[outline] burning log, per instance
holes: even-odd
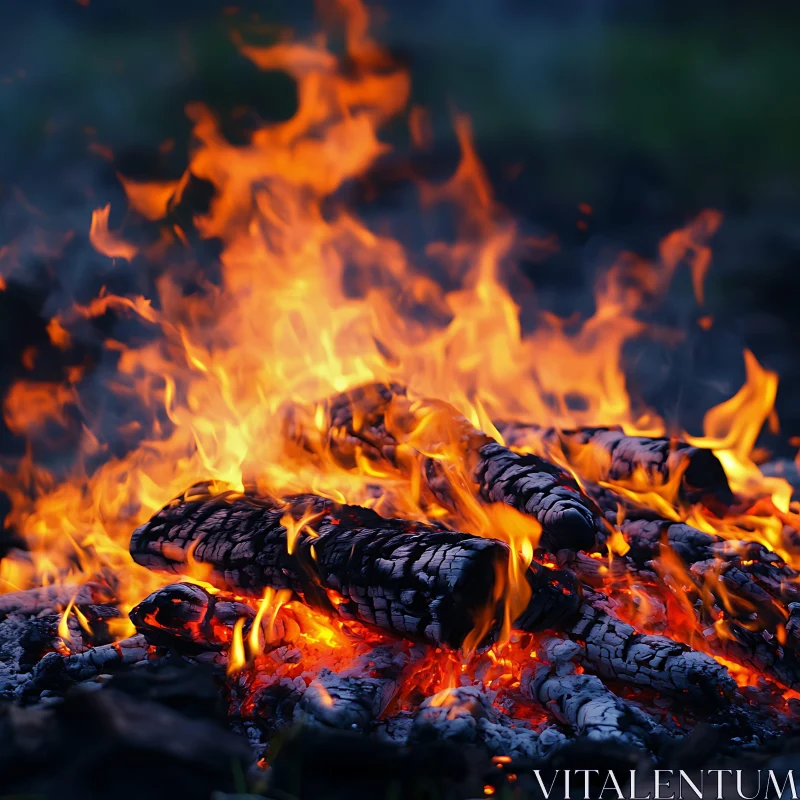
[[[537,456],[518,454],[492,441],[479,449],[480,458],[474,472],[482,497],[489,502],[502,502],[524,513],[535,517],[542,527],[540,547],[555,553],[561,549],[578,550],[592,550],[595,545],[597,523],[589,500],[583,495],[575,481],[562,470]]]
[[[653,575],[663,575],[662,580],[668,585],[675,580],[674,570],[661,565],[668,553],[678,557],[698,596],[711,594],[716,598],[720,611],[727,620],[752,622],[758,620],[760,627],[775,633],[788,617],[788,606],[800,599],[800,574],[777,555],[758,542],[732,540],[703,532],[685,524],[660,520],[622,523],[621,529],[631,548],[626,557],[631,569],[646,569]]]
[[[47,691],[63,690],[73,683],[91,680],[106,672],[125,666],[129,666],[145,660],[149,652],[149,644],[141,634],[120,641],[95,647],[67,656],[54,652],[48,653],[36,665],[29,679],[18,688],[18,695],[28,697],[38,696]]]
[[[212,565],[216,582],[232,590],[259,595],[266,586],[293,589],[309,604],[375,625],[402,637],[460,646],[476,614],[491,605],[498,571],[506,568],[508,550],[502,543],[404,520],[386,520],[370,510],[307,496],[296,497],[276,506],[251,497],[227,494],[213,498],[201,492],[185,501],[174,501],[132,535],[131,552],[137,562],[158,569],[180,572],[192,547],[193,559]],[[224,612],[222,625],[230,629],[238,617],[252,618],[252,609],[239,603],[228,609],[195,584],[178,584],[156,591],[130,613],[135,626],[157,644],[161,635],[173,642],[176,637],[206,648],[216,639],[208,624]],[[580,588],[571,572],[550,569],[533,562],[526,574],[532,597],[515,625],[529,632],[563,628],[576,614],[581,604]],[[288,528],[296,528],[297,520],[309,520],[298,534],[290,554]],[[341,595],[331,604],[323,587]],[[216,650],[231,640],[223,637]]]
[[[461,686],[444,690],[424,700],[415,713],[407,737],[408,743],[422,743],[436,741],[452,741],[462,745],[482,743],[492,755],[529,759],[542,757],[566,742],[566,738],[553,728],[546,729],[541,735],[523,720],[512,719],[501,713],[492,703],[494,694],[476,686]]]
[[[664,569],[660,564],[666,554],[672,554],[689,570],[699,587],[706,583],[713,592],[715,583],[722,583],[733,603],[750,612],[758,612],[765,625],[773,627],[783,622],[788,613],[785,608],[791,603],[800,601],[800,573],[759,542],[728,539],[701,531],[686,524],[660,519],[639,519],[621,523],[620,529],[630,548],[624,558],[616,558],[610,566],[579,554],[561,553],[557,559],[559,564],[575,571],[580,579],[596,587],[602,586],[607,578],[619,578],[632,572],[644,572],[655,580]],[[720,605],[730,618],[737,618],[727,599]]]
[[[509,446],[528,449],[548,455],[563,455],[580,473],[582,465],[588,465],[587,478],[593,481],[606,481],[627,484],[641,476],[649,486],[664,486],[679,478],[680,496],[689,501],[708,500],[729,504],[733,498],[723,467],[713,451],[671,439],[628,436],[619,428],[590,428],[566,431],[532,425],[508,423],[500,426],[500,431]]]
[[[40,587],[0,595],[0,621],[13,614],[28,617],[36,616],[46,613],[59,613],[72,601],[74,605],[79,607],[94,604],[109,603],[114,600],[113,594],[107,585],[91,582],[82,585],[72,584],[63,584]]]
[[[650,747],[650,739],[655,730],[655,724],[640,711],[611,692],[596,676],[578,673],[575,662],[582,656],[582,646],[568,640],[550,639],[540,645],[539,655],[545,662],[534,669],[526,667],[521,677],[521,690],[524,695],[540,704],[560,722],[570,727],[576,734],[592,740],[610,742],[647,751]]]
[[[213,580],[232,589],[260,595],[265,586],[293,589],[309,604],[375,625],[395,635],[458,648],[476,624],[476,610],[492,605],[496,568],[505,569],[508,552],[503,544],[412,522],[382,519],[371,511],[303,495],[279,505],[232,493],[212,498],[202,491],[168,505],[132,536],[131,552],[137,562],[160,569],[181,571],[191,547],[195,560],[213,566]],[[577,585],[563,573],[536,565],[527,574],[534,594],[530,607],[515,624],[522,630],[539,631],[547,627],[565,629],[585,644],[586,663],[603,677],[616,678],[662,691],[715,699],[736,687],[726,670],[709,657],[664,638],[637,634],[632,627],[580,602]],[[290,554],[287,528],[313,518],[314,532],[299,530]],[[321,587],[338,593],[338,603],[330,604]]]
[[[635,565],[641,568],[646,566],[660,555],[662,544],[666,544],[685,564],[690,565],[696,562],[704,561],[714,557],[713,546],[724,541],[721,537],[706,533],[686,524],[673,522],[661,519],[653,520],[635,520],[622,522],[620,529],[631,548],[627,554]]]
[[[454,532],[416,522],[383,519],[370,510],[310,496],[298,496],[279,503],[231,493],[210,497],[203,486],[165,506],[152,520],[135,531],[129,548],[135,561],[150,568],[175,572],[185,569],[190,553],[196,561],[213,566],[211,580],[220,586],[257,596],[267,587],[292,590],[312,606],[370,624],[399,636],[458,648],[486,612],[495,613],[497,576],[506,573],[509,551],[502,543]]]
[[[151,594],[130,611],[129,616],[135,627],[151,644],[179,648],[190,653],[207,650],[221,651],[229,647],[237,620],[244,619],[248,630],[256,613],[250,606],[227,597],[218,598],[200,586],[189,583],[180,583],[164,587]]]
[[[712,650],[726,658],[773,679],[787,687],[796,690],[800,689],[800,659],[794,642],[790,645],[782,644],[778,638],[761,630],[753,630],[735,623],[727,623],[722,630],[710,625],[703,633],[706,641]]]
[[[667,542],[686,559],[712,556],[687,568],[678,562],[664,561],[647,547],[647,543],[630,538],[634,544],[628,557],[615,559],[609,563],[577,553],[558,560],[561,565],[570,567],[581,580],[601,590],[617,582],[627,587],[632,573],[640,575],[647,585],[648,606],[656,618],[646,620],[651,627],[668,624],[665,612],[666,596],[673,592],[687,613],[696,620],[697,632],[702,636],[709,651],[756,671],[790,688],[800,687],[800,662],[796,642],[786,635],[787,622],[797,591],[794,572],[775,555],[756,543],[727,542],[682,524],[663,523],[664,537],[660,545],[654,536],[654,550],[659,551]],[[764,561],[741,557],[762,554]],[[643,553],[647,553],[647,560],[642,563]]]
[[[498,715],[486,693],[476,686],[467,686],[444,690],[424,700],[417,711],[409,735],[409,741],[449,740],[470,744],[478,739],[478,723],[483,720],[495,721]]]
[[[567,634],[584,644],[584,663],[601,677],[647,687],[672,695],[687,695],[712,703],[717,704],[736,693],[736,684],[725,668],[709,656],[665,637],[640,634],[630,625],[619,620],[600,609],[586,603],[581,607],[579,618]]]
[[[590,549],[594,547],[597,529],[596,510],[573,478],[562,469],[537,456],[516,454],[474,427],[450,405],[437,401],[410,401],[401,386],[367,385],[329,399],[324,406],[330,425],[323,432],[315,429],[313,413],[306,419],[302,409],[293,408],[287,415],[285,429],[286,439],[298,442],[303,449],[316,453],[329,453],[344,468],[357,468],[360,457],[409,477],[418,469],[430,497],[449,508],[459,493],[453,491],[452,478],[440,459],[430,456],[431,451],[444,447],[446,454],[458,459],[472,491],[486,502],[502,502],[537,520],[542,527],[541,546],[553,552],[563,549]],[[422,441],[428,429],[436,431],[434,442]]]
[[[528,606],[514,622],[516,628],[532,633],[548,630],[563,630],[571,625],[579,611],[582,599],[581,588],[574,574],[566,570],[555,570],[533,561],[527,571],[526,577],[532,592]]]
[[[304,724],[319,725],[340,730],[349,729],[365,732],[369,731],[394,697],[401,672],[409,661],[404,649],[390,646],[380,646],[360,656],[346,669],[338,673],[323,668],[308,687],[294,709],[294,721]]]
[[[149,644],[143,636],[137,634],[121,641],[95,647],[78,654],[74,654],[63,658],[63,671],[65,676],[74,681],[84,681],[95,677],[115,667],[132,665],[146,659],[149,651]]]

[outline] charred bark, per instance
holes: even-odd
[[[740,624],[729,622],[722,633],[711,625],[704,632],[704,637],[711,650],[732,661],[750,669],[787,687],[796,690],[800,689],[800,660],[796,648],[797,642],[786,642],[782,644],[777,637],[757,628],[749,629]]]
[[[787,619],[789,605],[800,600],[800,574],[777,555],[758,542],[727,539],[700,531],[686,524],[663,521],[639,521],[622,523],[621,529],[631,548],[626,558],[631,569],[647,570],[652,574],[658,574],[668,586],[675,579],[670,570],[658,565],[664,546],[678,556],[685,566],[696,596],[713,595],[721,613],[728,621],[754,623],[774,634]]]
[[[531,598],[526,609],[514,623],[514,627],[533,633],[548,630],[563,631],[574,623],[582,602],[581,588],[574,574],[567,570],[554,570],[533,561],[525,575],[531,588]]]
[[[493,755],[528,759],[541,757],[567,741],[564,735],[551,727],[541,735],[523,720],[511,719],[494,707],[492,700],[494,695],[477,686],[460,686],[439,693],[424,700],[414,715],[407,736],[408,743],[423,743],[437,741],[450,741],[461,745],[482,744]]]
[[[631,684],[650,687],[668,694],[689,696],[719,705],[736,692],[736,684],[725,668],[709,656],[665,637],[637,633],[632,626],[617,619],[601,610],[585,604],[581,607],[579,620],[568,632],[569,636],[584,644],[584,664],[592,671],[607,679],[620,680]]]
[[[246,620],[244,631],[246,636],[256,612],[247,604],[235,601],[232,597],[216,596],[199,586],[187,582],[164,587],[151,594],[130,611],[129,616],[135,627],[151,644],[174,648],[190,653],[206,650],[222,651],[229,647],[237,620],[241,618]]]
[[[521,677],[521,690],[524,695],[538,703],[577,735],[596,741],[609,742],[644,750],[650,749],[650,741],[656,727],[652,720],[609,690],[596,675],[579,674],[575,662],[581,658],[582,646],[568,640],[550,639],[540,645],[538,652],[541,659],[546,662],[534,668],[526,668]]]
[[[81,607],[97,604],[111,603],[114,599],[111,589],[103,584],[90,582],[82,585],[74,584],[58,584],[9,593],[0,596],[0,621],[11,615],[18,615],[27,617],[36,616],[46,613],[60,613],[72,600],[76,606]]]
[[[479,459],[474,474],[482,497],[488,502],[502,502],[536,519],[542,525],[541,547],[551,552],[562,550],[593,550],[596,543],[597,521],[589,499],[584,496],[574,479],[562,470],[537,456],[518,454],[492,441],[478,450]]]
[[[400,674],[408,662],[407,654],[402,649],[386,645],[378,647],[358,657],[348,668],[337,673],[327,669],[322,670],[308,687],[294,709],[294,721],[302,724],[322,726],[335,729],[368,732],[395,695]]]
[[[74,683],[93,679],[107,672],[143,661],[148,657],[149,644],[141,634],[120,641],[92,648],[66,657],[54,652],[49,653],[38,662],[29,679],[17,690],[21,696],[36,697],[47,691],[62,691]]]
[[[588,457],[595,471],[591,476],[592,480],[628,483],[640,474],[650,485],[663,486],[676,479],[680,481],[680,494],[685,500],[729,504],[733,498],[723,467],[713,451],[670,439],[628,436],[620,428],[590,428],[567,431],[515,423],[500,425],[500,430],[509,446],[529,449],[545,454],[562,454],[572,464]]]
[[[330,399],[325,404],[329,425],[324,432],[316,429],[313,414],[298,408],[288,410],[284,428],[286,439],[313,453],[328,453],[345,468],[356,468],[360,457],[378,464],[384,469],[394,468],[407,477],[416,469],[421,473],[424,487],[437,502],[451,508],[459,492],[452,491],[451,480],[457,480],[439,458],[421,454],[420,449],[427,453],[444,446],[449,457],[457,457],[472,491],[486,502],[502,502],[537,520],[542,526],[541,547],[554,552],[563,549],[591,549],[595,546],[598,510],[567,472],[538,456],[517,454],[475,428],[449,404],[432,400],[410,401],[401,386],[366,385]],[[434,442],[421,442],[420,430],[435,429]]]
[[[649,626],[663,629],[669,624],[665,604],[670,593],[677,596],[688,613],[694,616],[708,650],[792,688],[800,686],[800,661],[796,641],[786,634],[790,612],[798,593],[795,571],[783,563],[778,556],[757,543],[729,542],[679,523],[623,524],[623,530],[637,529],[644,536],[630,535],[632,548],[627,558],[614,558],[610,564],[578,553],[566,554],[558,562],[573,570],[580,580],[601,590],[616,586],[629,587],[631,574],[637,574],[643,582],[642,593],[648,595],[651,618],[646,621]],[[664,545],[692,565],[679,570],[661,559]],[[609,605],[614,605],[612,590]]]
[[[195,494],[173,501],[132,535],[130,550],[135,560],[146,567],[180,573],[185,567],[191,547],[195,560],[213,566],[212,581],[221,587],[259,596],[267,586],[292,590],[313,606],[376,626],[394,635],[458,648],[477,624],[479,616],[494,612],[496,575],[505,574],[509,553],[504,544],[409,521],[383,519],[369,509],[339,505],[321,498],[299,496],[277,503],[229,493],[211,498],[201,486]],[[285,524],[291,519],[306,522],[291,545]],[[337,595],[332,603],[328,592]]]

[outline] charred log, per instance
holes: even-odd
[[[107,672],[146,660],[149,652],[149,644],[143,636],[137,635],[121,641],[92,648],[67,656],[54,652],[48,653],[35,667],[30,678],[18,689],[18,695],[36,698],[44,692],[62,691],[74,683],[91,680]]]
[[[628,436],[620,428],[594,428],[566,431],[543,427],[508,423],[500,426],[500,430],[509,446],[529,449],[545,454],[560,454],[576,466],[584,459],[589,459],[595,472],[590,476],[592,480],[629,483],[640,474],[650,485],[663,486],[679,478],[681,496],[688,501],[704,500],[727,504],[731,503],[732,495],[723,467],[713,451],[670,439]]]
[[[392,699],[397,689],[399,676],[408,661],[406,653],[397,647],[382,646],[358,657],[350,667],[338,673],[324,668],[311,683],[294,709],[294,721],[303,724],[318,725],[341,730],[350,729],[367,733]]]
[[[576,482],[561,469],[534,455],[520,455],[493,441],[478,450],[479,460],[473,473],[483,498],[491,502],[502,502],[537,519],[542,526],[541,547],[554,553],[562,549],[579,550],[591,550],[595,546],[597,522],[589,501],[581,492]]]
[[[721,631],[712,625],[704,631],[704,637],[711,650],[732,661],[766,676],[791,689],[800,690],[800,658],[797,651],[797,643],[781,642],[777,637],[757,628],[749,629],[740,624],[728,622]]]
[[[135,627],[151,644],[179,648],[184,651],[212,650],[221,651],[229,647],[237,620],[243,617],[246,621],[245,635],[255,615],[255,611],[245,603],[238,602],[229,597],[217,597],[199,586],[187,582],[168,586],[154,592],[134,608],[129,615]]]
[[[797,596],[797,586],[790,576],[794,572],[776,556],[755,543],[717,542],[716,538],[684,525],[664,523],[664,532],[670,532],[669,541],[686,559],[706,554],[713,557],[684,569],[661,561],[651,552],[647,561],[641,562],[639,544],[633,558],[616,558],[610,562],[591,558],[580,553],[565,554],[558,561],[573,570],[580,580],[600,590],[616,584],[629,587],[632,573],[638,575],[644,583],[638,596],[632,597],[638,619],[643,612],[636,602],[638,597],[647,596],[647,627],[660,632],[668,626],[665,604],[670,593],[674,593],[690,615],[694,616],[708,651],[756,671],[790,688],[796,688],[800,679],[800,660],[796,643],[786,632],[793,599]],[[593,608],[614,609],[613,592],[606,602],[591,598]],[[763,550],[764,562],[742,557],[756,554]]]
[[[57,631],[57,617],[53,616],[36,619],[29,619],[12,614],[0,623],[0,697],[11,698],[18,692],[19,688],[29,680],[31,671],[40,659],[58,644]]]
[[[662,544],[666,544],[684,563],[688,565],[714,557],[714,546],[720,544],[724,541],[721,537],[706,533],[686,524],[673,522],[661,519],[626,521],[619,527],[631,548],[627,555],[637,567],[644,567],[659,556]]]
[[[196,561],[213,566],[212,580],[222,587],[259,596],[267,586],[294,591],[310,605],[370,624],[396,635],[458,648],[478,623],[478,615],[494,611],[496,574],[505,574],[509,550],[501,543],[413,522],[383,519],[369,509],[342,505],[310,496],[297,496],[279,504],[230,493],[211,498],[202,487],[193,495],[176,499],[132,535],[130,549],[135,561],[150,568],[176,572],[184,570],[191,547]],[[291,542],[286,525],[303,527]],[[336,593],[335,602],[330,601],[328,592]]]
[[[491,704],[493,695],[476,686],[462,686],[446,690],[424,700],[414,715],[407,737],[408,743],[422,743],[438,741],[448,741],[463,745],[482,744],[493,755],[521,758],[539,758],[566,742],[563,734],[551,727],[541,735],[522,720],[510,719]]]
[[[629,570],[656,574],[656,567],[665,547],[699,578],[703,578],[713,570],[719,571],[727,588],[750,601],[751,608],[763,607],[767,617],[775,617],[775,609],[766,608],[776,603],[784,609],[790,603],[800,601],[800,573],[759,542],[730,539],[701,531],[687,524],[660,519],[623,521],[619,527],[631,549],[615,568],[623,572]],[[588,565],[587,559],[564,552],[557,558],[561,565],[573,568],[577,565]],[[581,579],[596,585],[590,578],[592,570],[579,567],[577,571]],[[781,609],[777,615],[785,617],[786,613]]]
[[[521,679],[521,692],[541,705],[559,721],[579,735],[595,741],[603,741],[646,750],[650,749],[650,741],[656,725],[640,711],[620,698],[608,689],[597,676],[578,673],[576,661],[580,659],[582,648],[577,643],[566,640],[550,639],[543,643],[538,650],[539,655],[546,663],[524,670]]]
[[[668,694],[689,696],[714,704],[720,704],[736,692],[736,684],[725,668],[709,656],[665,637],[640,634],[631,626],[588,604],[581,606],[579,621],[569,630],[569,636],[584,644],[584,664],[603,678],[623,681],[631,684],[649,687]]]
[[[627,555],[631,569],[646,570],[651,574],[663,574],[662,580],[669,586],[676,577],[659,565],[664,557],[664,547],[679,558],[685,567],[697,596],[711,594],[716,598],[720,612],[727,620],[750,623],[758,621],[759,626],[774,633],[787,620],[789,604],[800,601],[800,574],[777,555],[758,542],[733,540],[706,533],[682,523],[641,520],[622,524],[621,529],[631,548]]]
[[[323,432],[316,430],[310,416],[306,419],[302,409],[293,409],[287,413],[285,436],[308,451],[330,453],[344,468],[356,468],[359,457],[381,464],[383,469],[392,468],[407,476],[417,469],[430,496],[447,507],[452,507],[454,493],[450,483],[453,479],[438,459],[420,454],[420,430],[429,427],[437,431],[434,447],[445,444],[456,452],[472,490],[486,502],[502,502],[537,520],[542,526],[541,547],[554,552],[563,549],[592,549],[597,531],[597,510],[566,471],[537,456],[514,453],[474,427],[450,405],[436,401],[410,401],[401,387],[376,385],[362,387],[328,400],[325,407],[331,425]]]
[[[526,609],[513,624],[516,628],[533,633],[548,630],[563,630],[573,624],[582,602],[581,588],[574,574],[567,570],[555,570],[533,561],[525,575],[531,588],[531,598]]]
[[[82,585],[72,584],[60,584],[35,588],[27,590],[8,593],[0,596],[0,621],[13,614],[29,617],[60,612],[72,601],[76,606],[81,607],[93,604],[107,604],[114,600],[113,594],[109,587],[103,584],[90,582]]]

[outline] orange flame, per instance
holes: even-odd
[[[0,486],[13,502],[6,524],[25,536],[30,552],[0,560],[0,585],[5,590],[95,576],[116,584],[123,612],[168,579],[135,565],[127,552],[131,531],[199,479],[240,491],[250,486],[277,498],[305,492],[372,507],[382,514],[437,521],[507,543],[510,553],[508,573],[497,577],[498,597],[504,608],[501,641],[515,653],[511,624],[531,595],[525,575],[542,533],[537,523],[505,506],[486,505],[475,493],[463,440],[466,424],[502,441],[496,426],[503,419],[565,428],[618,424],[628,433],[663,435],[667,428],[658,413],[631,399],[623,369],[622,348],[634,337],[647,335],[669,343],[679,334],[647,325],[640,314],[662,299],[681,264],[689,268],[698,301],[711,258],[709,242],[722,219],[708,210],[665,239],[654,262],[624,252],[597,282],[595,310],[586,320],[543,313],[531,331],[522,293],[506,286],[506,275],[533,244],[495,199],[464,115],[454,118],[462,158],[451,179],[439,184],[416,180],[424,214],[446,204],[454,213],[456,237],[429,241],[421,253],[407,248],[385,228],[371,227],[345,205],[343,190],[360,180],[390,148],[381,138],[381,126],[404,111],[410,92],[409,76],[370,38],[366,11],[360,0],[341,0],[333,5],[345,28],[345,55],[337,58],[320,36],[261,48],[236,40],[242,54],[263,70],[282,70],[297,82],[298,108],[289,120],[260,126],[243,145],[229,142],[210,108],[190,106],[194,146],[181,180],[143,183],[121,176],[131,213],[147,220],[154,232],[151,244],[136,246],[109,230],[110,205],[93,212],[89,238],[100,254],[129,261],[136,257],[160,274],[156,297],[120,296],[103,290],[89,302],[57,310],[46,329],[54,347],[68,348],[76,328],[109,313],[133,317],[153,335],[142,343],[104,342],[116,369],[102,387],[128,410],[124,420],[102,416],[107,404],[86,402],[91,388],[77,369],[62,383],[16,382],[2,401],[7,426],[32,444],[13,469],[0,473]],[[689,441],[715,450],[746,509],[722,518],[702,507],[682,507],[675,479],[659,486],[638,472],[627,485],[607,484],[624,499],[647,505],[662,516],[740,540],[743,531],[779,551],[792,490],[784,480],[762,477],[752,456],[757,436],[772,413],[778,379],[746,351],[747,384],[706,415],[704,434]],[[441,470],[453,508],[424,497],[418,472],[403,474],[370,461],[366,444],[357,450],[355,470],[345,470],[328,458],[317,464],[289,449],[280,429],[285,407],[313,407],[317,432],[331,427],[321,399],[372,382],[405,384],[414,419],[394,456],[403,464],[415,450]],[[251,658],[264,650],[281,610],[294,617],[301,639],[333,652],[347,650],[347,639],[335,622],[291,604],[282,592],[266,592],[248,636]],[[192,221],[197,235],[221,242],[219,261],[212,270],[192,263],[192,293],[175,252],[185,255],[190,237],[167,218],[191,178],[210,183],[214,201]],[[80,417],[78,454],[69,474],[48,470],[34,459],[34,443],[45,425],[63,426]],[[596,480],[601,464],[590,451],[562,454],[579,483]],[[247,663],[242,618],[234,629],[227,670],[233,675]],[[312,517],[297,519],[283,518],[290,553],[302,532],[313,537]],[[500,646],[486,656],[499,683],[514,675]],[[438,653],[437,679],[454,682],[464,664]],[[629,547],[618,530],[610,531],[607,573]],[[431,134],[419,110],[409,120],[419,146],[428,146]],[[473,651],[493,620],[485,615],[464,648]],[[188,554],[193,579],[204,582],[211,574]],[[676,581],[688,576],[666,556],[663,564]],[[676,604],[688,629],[690,611],[676,590]],[[417,402],[418,397],[436,398],[443,404]],[[68,635],[66,609],[59,626]]]

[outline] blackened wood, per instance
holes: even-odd
[[[321,498],[300,495],[278,503],[230,493],[212,497],[201,487],[174,501],[134,532],[129,549],[135,561],[147,567],[179,573],[187,568],[190,549],[195,560],[213,566],[211,580],[221,587],[258,596],[268,586],[293,590],[309,604],[370,624],[402,637],[426,640],[435,644],[459,647],[487,609],[494,614],[496,576],[507,574],[508,549],[501,543],[410,521],[383,519],[369,509],[339,505]],[[291,554],[288,550],[287,529],[281,521],[287,513],[297,521],[305,516],[309,526],[299,532]],[[339,597],[331,604],[329,590]]]
[[[103,584],[90,582],[85,584],[57,584],[4,594],[0,596],[0,621],[12,614],[24,616],[37,616],[44,613],[59,613],[73,600],[78,607],[94,604],[109,603],[114,600],[113,594],[109,587]]]
[[[764,564],[767,582],[763,583],[758,579],[762,576],[751,569],[759,562],[743,561],[737,556],[729,560],[715,558],[693,564],[689,572],[700,594],[704,591],[714,597],[718,607],[724,611],[728,619],[749,623],[758,623],[759,629],[775,631],[776,626],[785,624],[789,613],[780,596],[783,587],[773,585],[768,564]],[[786,585],[786,591],[791,594],[791,600],[797,600],[797,588],[794,584]]]
[[[424,741],[447,740],[468,743],[476,742],[479,736],[478,723],[483,720],[492,720],[497,717],[497,711],[493,708],[490,697],[479,686],[466,686],[444,690],[424,700],[415,713],[413,725],[409,733],[409,741]]]
[[[609,690],[596,675],[579,674],[575,663],[582,655],[582,646],[568,640],[550,639],[540,644],[537,650],[538,656],[544,663],[524,669],[521,678],[521,690],[524,695],[538,703],[562,723],[568,726],[578,735],[594,741],[603,741],[648,751],[656,725],[640,711]]]
[[[149,650],[149,644],[143,636],[137,635],[112,643],[89,649],[82,653],[69,656],[64,659],[64,672],[70,678],[77,681],[83,681],[122,666],[128,666],[146,660]]]
[[[294,709],[294,721],[301,724],[318,725],[341,730],[355,730],[367,733],[395,695],[401,673],[409,661],[404,649],[397,646],[383,645],[359,656],[345,669],[337,673],[323,668],[308,687]]]
[[[164,587],[151,594],[130,611],[129,616],[138,632],[142,633],[150,643],[170,647],[176,647],[189,652],[200,650],[212,650],[221,651],[229,647],[236,622],[240,619],[247,621],[242,633],[246,636],[256,612],[248,605],[237,601],[229,596],[216,596],[200,586],[189,583],[180,583]]]
[[[476,428],[447,403],[429,400],[411,401],[401,387],[370,384],[328,399],[324,405],[329,425],[324,431],[317,430],[313,410],[294,408],[287,410],[284,425],[285,438],[312,452],[328,453],[345,468],[356,468],[360,457],[374,462],[384,469],[395,468],[407,477],[412,470],[420,470],[424,486],[439,503],[451,508],[458,493],[451,491],[449,471],[440,460],[417,453],[410,459],[408,454],[421,421],[435,417],[436,434],[445,440],[451,458],[454,450],[463,463],[464,472],[473,483],[472,490],[486,502],[502,502],[537,520],[542,526],[541,547],[554,552],[563,549],[590,549],[594,547],[597,533],[598,511],[569,473],[542,458],[513,452]],[[444,442],[432,442],[434,448]]]
[[[567,632],[570,637],[583,643],[585,665],[604,678],[652,688],[665,693],[690,696],[714,704],[722,704],[736,692],[736,684],[725,668],[709,656],[665,637],[639,634],[632,626],[589,604],[581,606],[579,621]]]
[[[525,575],[531,588],[531,598],[526,609],[513,624],[516,628],[530,632],[538,632],[548,630],[560,631],[569,627],[577,616],[582,600],[581,588],[574,574],[568,570],[556,570],[542,565],[534,560]]]
[[[542,526],[541,547],[553,553],[563,549],[578,550],[593,550],[596,544],[597,516],[575,481],[563,470],[536,456],[518,454],[493,441],[478,450],[479,459],[474,474],[484,500],[495,502],[502,502],[537,519]]]
[[[56,615],[31,619],[17,615],[11,615],[0,622],[0,697],[8,699],[12,698],[20,692],[23,685],[30,680],[30,672],[46,653],[58,646],[59,642],[57,631],[58,619]]]
[[[662,618],[647,621],[654,625],[669,623],[664,610],[670,592],[688,600],[688,612],[694,616],[708,651],[753,670],[790,688],[797,688],[800,675],[798,643],[785,634],[791,609],[798,596],[797,573],[759,543],[727,541],[680,523],[639,521],[621,526],[632,546],[627,558],[614,558],[610,564],[578,553],[564,554],[558,563],[573,570],[580,580],[613,596],[613,586],[629,587],[632,573],[641,576],[646,585],[641,589],[650,599],[651,611],[657,615],[659,607]],[[665,542],[687,564],[679,571],[660,559]]]
[[[663,487],[680,474],[680,493],[684,499],[693,501],[706,499],[726,503],[731,503],[732,495],[723,467],[713,451],[668,438],[652,438],[626,435],[620,428],[591,428],[567,430],[507,423],[499,428],[509,446],[532,449],[536,452],[563,454],[576,467],[586,459],[590,460],[593,473],[590,479],[622,483],[629,483],[638,473],[646,478],[649,484]]]
[[[701,579],[713,569],[720,571],[727,588],[763,608],[763,613],[771,617],[775,611],[765,607],[774,601],[784,608],[790,603],[800,601],[800,573],[782,560],[777,554],[758,542],[725,538],[719,535],[706,533],[686,524],[661,519],[645,520],[623,521],[619,528],[630,547],[626,557],[631,569],[647,569],[654,572],[664,544],[690,569]]]
[[[800,601],[800,573],[759,542],[726,539],[719,535],[706,533],[683,523],[675,523],[663,520],[623,522],[620,528],[631,549],[626,555],[633,569],[645,569],[659,573],[665,572],[658,567],[664,545],[677,555],[689,571],[699,591],[705,586],[720,599],[719,606],[729,619],[746,619],[752,615],[760,619],[763,627],[774,631],[775,626],[783,623],[788,615],[788,604]],[[727,593],[725,599],[720,595],[723,590]]]
[[[38,696],[44,691],[63,691],[74,683],[93,679],[104,673],[135,664],[147,659],[150,645],[141,634],[120,641],[95,647],[67,656],[63,656],[55,652],[48,653],[36,665],[29,679],[18,689],[18,694],[28,698]]]
[[[750,669],[791,689],[800,690],[800,659],[797,648],[797,643],[790,639],[782,645],[778,637],[755,626],[749,629],[735,622],[728,622],[723,632],[711,625],[704,632],[704,637],[710,649],[727,659]]]
[[[497,709],[492,702],[494,695],[483,687],[473,685],[456,687],[426,698],[415,712],[407,737],[408,743],[428,743],[438,741],[450,741],[462,745],[481,744],[493,755],[521,758],[539,758],[566,741],[563,735],[551,729],[546,736],[541,736],[524,720],[511,718]]]
[[[714,554],[713,546],[723,542],[722,537],[706,533],[686,524],[673,522],[661,519],[653,520],[635,520],[622,522],[620,529],[631,548],[627,555],[635,565],[642,567],[659,557],[662,544],[666,543],[671,550],[687,565],[712,558]]]

